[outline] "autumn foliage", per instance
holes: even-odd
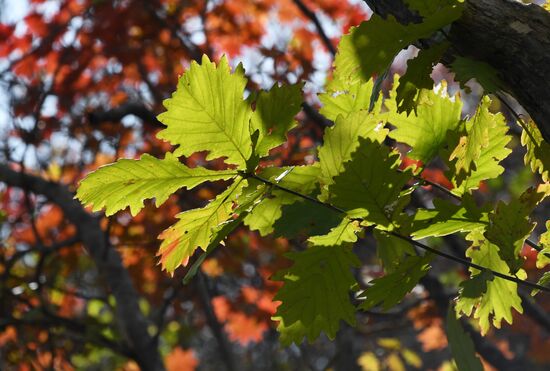
[[[92,171],[119,158],[137,159],[145,152],[160,158],[173,147],[156,137],[165,126],[155,117],[165,110],[162,103],[178,85],[178,77],[204,55],[217,62],[225,55],[233,66],[242,61],[248,78],[247,93],[252,96],[271,85],[304,82],[305,104],[297,117],[299,130],[292,130],[287,142],[271,151],[261,165],[288,166],[313,163],[325,129],[331,122],[317,113],[320,104],[317,94],[331,74],[330,68],[340,36],[369,17],[370,11],[361,1],[236,0],[224,1],[134,0],[120,1],[90,0],[30,1],[21,19],[0,23],[0,88],[6,102],[5,123],[0,123],[1,161],[17,172],[25,172],[75,192],[80,181]],[[285,238],[275,235],[264,237],[245,228],[236,228],[222,248],[209,255],[189,282],[181,283],[199,258],[198,251],[171,275],[162,270],[166,265],[159,247],[179,212],[203,206],[226,188],[227,181],[218,181],[173,194],[158,209],[150,199],[134,218],[128,209],[108,217],[94,213],[102,240],[120,257],[122,269],[136,291],[137,316],[145,322],[152,360],[159,356],[167,370],[222,369],[258,369],[315,369],[360,367],[364,370],[451,369],[442,304],[452,296],[438,297],[421,288],[392,312],[367,311],[359,317],[356,330],[344,325],[334,343],[323,337],[311,344],[283,348],[278,341],[273,318],[280,303],[274,299],[282,284],[272,276],[291,265],[287,252],[305,250],[307,235]],[[69,370],[96,367],[127,370],[146,369],[148,354],[138,354],[121,323],[121,306],[113,276],[105,275],[82,235],[83,224],[74,223],[56,202],[26,188],[0,185],[0,369],[29,370]],[[550,365],[548,332],[533,318],[514,316],[514,323],[489,332],[486,342],[501,356],[521,362],[527,359],[542,367]],[[498,179],[480,183],[477,197],[487,201],[500,192],[515,197],[538,176],[523,166],[522,157],[509,157],[510,172]],[[426,194],[455,188],[441,163],[425,164],[406,155],[408,147],[397,145],[402,157],[401,171],[423,171],[419,179]],[[363,266],[354,273],[373,279],[382,275],[369,235],[355,246]],[[468,274],[464,269],[443,262],[438,282],[442,292]],[[207,166],[215,171],[224,168],[223,160],[207,161],[207,153],[199,152],[184,158],[187,167]],[[536,256],[526,246],[524,267],[536,282]],[[452,82],[452,75],[442,67],[440,73],[450,81],[449,90],[457,91],[460,84]],[[548,296],[536,298],[540,308],[550,309]],[[541,220],[549,217],[544,205],[535,210]],[[392,85],[389,77],[381,94],[388,95]],[[397,64],[391,72],[402,72],[403,66]],[[504,108],[494,102],[494,112]],[[519,137],[511,145],[520,146]]]

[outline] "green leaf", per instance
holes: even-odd
[[[119,160],[115,163],[101,167],[97,170],[89,174],[81,182],[76,194],[77,198],[84,204],[93,206],[92,210],[97,211],[104,208],[107,217],[130,206],[131,215],[135,216],[143,207],[143,200],[155,198],[157,207],[165,202],[171,194],[183,187],[190,189],[204,182],[228,179],[235,176],[236,172],[232,170],[219,171],[209,170],[201,167],[189,168],[177,160],[172,154],[168,153],[165,159],[159,159],[144,153],[139,160],[123,159]]]
[[[282,217],[275,222],[274,227],[274,233],[276,237],[282,236],[288,238],[292,238],[304,234],[309,236],[322,235],[329,233],[331,229],[339,225],[342,219],[342,215],[322,205],[305,200],[301,200],[290,205],[284,205],[282,208]]]
[[[438,63],[442,55],[449,47],[449,43],[440,43],[429,48],[420,50],[416,58],[412,59],[407,62],[407,68],[406,73],[401,76],[396,92],[396,96],[398,112],[404,112],[408,115],[411,111],[416,109],[419,91],[421,89],[425,89],[432,90],[434,83],[430,75],[434,65]]]
[[[321,170],[321,182],[325,185],[333,184],[333,178],[344,170],[344,164],[351,159],[353,153],[359,145],[359,138],[369,138],[373,141],[382,143],[388,132],[384,127],[383,116],[378,115],[364,111],[350,113],[347,117],[341,116],[338,117],[334,126],[325,129],[323,144],[319,149],[319,158]]]
[[[430,269],[429,263],[432,258],[431,254],[423,257],[411,256],[404,260],[396,270],[380,278],[375,279],[371,282],[372,286],[368,287],[362,296],[366,300],[360,305],[360,309],[364,310],[368,310],[380,304],[385,312],[386,311],[399,303],[405,296],[409,292],[417,285],[419,281]]]
[[[273,86],[268,92],[262,91],[259,96],[256,102],[256,107],[251,119],[251,132],[258,130],[259,134],[255,151],[259,157],[263,157],[267,155],[271,149],[283,144],[287,140],[286,135],[288,131],[295,127],[297,123],[294,117],[301,110],[303,84],[296,84],[294,85]]]
[[[456,364],[459,371],[483,371],[483,366],[480,360],[476,355],[474,344],[469,334],[465,332],[460,322],[457,318],[452,306],[449,306],[446,323],[446,331],[450,349]]]
[[[489,132],[491,128],[497,126],[494,120],[502,120],[502,115],[498,114],[494,115],[489,112],[489,108],[491,104],[491,100],[486,96],[484,96],[479,106],[473,119],[466,122],[466,127],[467,135],[462,137],[458,145],[450,156],[450,160],[457,158],[455,165],[456,172],[460,174],[462,171],[468,176],[472,170],[476,170],[476,162],[480,157],[482,149],[489,147]]]
[[[522,314],[521,300],[517,291],[517,284],[510,281],[496,277],[491,281],[485,281],[487,286],[486,291],[480,297],[465,297],[461,293],[457,301],[456,306],[457,315],[463,313],[469,316],[474,312],[474,318],[479,320],[482,335],[486,334],[490,327],[491,323],[497,328],[500,328],[503,319],[507,322],[511,324],[513,319],[512,312],[512,307]],[[467,250],[466,254],[471,260],[474,263],[500,273],[509,275],[511,273],[509,267],[499,256],[499,248],[483,238],[482,229],[471,232],[466,238],[474,241],[471,247]],[[521,270],[517,272],[518,278],[525,279],[527,274]],[[472,276],[478,275],[480,271],[471,267]]]
[[[521,137],[521,143],[526,149],[526,153],[524,159],[526,165],[529,165],[533,172],[540,174],[544,182],[550,182],[550,144],[544,140],[540,131],[534,122],[530,121],[526,123],[526,127],[523,131]]]
[[[323,246],[313,246],[304,251],[286,255],[294,261],[293,266],[283,271],[277,273],[275,279],[285,283],[275,296],[275,300],[283,301],[272,319],[280,322],[277,328],[281,335],[280,340],[283,345],[289,345],[293,342],[299,344],[305,336],[311,342],[319,336],[322,330],[330,339],[334,339],[339,328],[341,319],[354,326],[355,322],[355,308],[350,300],[350,289],[357,283],[350,269],[361,264],[348,246],[331,247]]]
[[[401,263],[406,257],[415,255],[415,251],[410,243],[402,239],[393,236],[378,229],[374,229],[374,236],[377,242],[377,254],[381,261],[385,269],[386,273],[390,273],[398,269]]]
[[[451,98],[446,95],[442,86],[439,93],[432,90],[423,90],[420,92],[419,101],[415,115],[393,114],[389,120],[397,129],[392,131],[388,134],[396,140],[412,147],[412,149],[408,156],[414,159],[421,160],[424,164],[428,164],[444,147],[448,145],[448,131],[452,132],[457,130],[461,123],[460,117],[461,117],[462,104],[458,97]]]
[[[182,281],[184,285],[188,284],[194,278],[201,266],[204,261],[221,243],[234,229],[240,225],[246,215],[245,211],[236,218],[227,221],[212,229],[213,233],[212,232],[211,242],[205,250],[193,263],[189,268],[184,277]]]
[[[371,100],[374,84],[372,79],[365,83],[361,83],[357,82],[353,84],[344,83],[336,79],[337,70],[335,73],[335,80],[331,81],[327,87],[327,91],[319,95],[319,99],[323,105],[320,110],[320,113],[330,120],[336,121],[337,117],[341,115],[345,118],[351,113],[368,110]],[[373,112],[380,112],[381,104],[381,100],[377,100],[378,103]]]
[[[550,219],[546,223],[546,232],[541,235],[539,241],[540,246],[541,244],[542,250],[538,252],[537,256],[536,267],[540,269],[544,268],[546,265],[550,264]]]
[[[541,185],[537,188],[531,188],[526,191],[517,199],[512,199],[509,204],[499,202],[494,212],[489,215],[489,225],[486,230],[485,237],[491,242],[499,247],[499,252],[500,256],[508,265],[513,274],[522,266],[524,258],[520,257],[520,252],[526,240],[536,225],[529,220],[529,216],[536,205],[537,205],[546,197],[550,194],[550,184]]]
[[[233,214],[232,210],[234,203],[242,188],[246,185],[246,181],[241,179],[235,182],[222,193],[204,207],[199,209],[194,209],[183,212],[177,215],[178,221],[160,234],[159,238],[163,240],[159,249],[160,262],[163,268],[171,273],[180,265],[186,265],[189,258],[198,247],[206,251],[211,242],[219,237],[218,233],[219,229],[224,223],[230,219]]]
[[[474,275],[469,279],[462,282],[458,285],[461,287],[460,293],[461,297],[466,298],[477,298],[481,296],[487,292],[487,282],[491,281],[495,278],[492,272],[488,270],[483,270],[478,274]]]
[[[418,11],[421,16],[426,17],[433,15],[443,10],[447,7],[452,6],[461,2],[462,1],[452,0],[405,0],[405,3],[412,9]]]
[[[423,209],[419,209],[414,217],[413,231],[411,235],[416,240],[431,237],[437,237],[444,236],[458,232],[468,232],[488,225],[488,212],[478,207],[471,196],[464,197],[461,205],[456,205],[449,202],[438,199],[434,199],[434,209],[430,210]]]
[[[487,120],[490,118],[488,132],[489,136],[488,146],[480,148],[479,155],[476,155],[477,159],[474,161],[475,167],[470,166],[470,173],[465,177],[456,170],[456,163],[447,162],[448,167],[450,168],[451,180],[456,187],[451,191],[458,195],[462,195],[475,189],[479,188],[479,183],[485,180],[495,178],[503,173],[504,169],[499,163],[507,157],[511,153],[510,149],[506,147],[512,138],[507,134],[508,130],[504,116],[501,114],[494,114],[486,113]],[[467,134],[471,135],[475,121],[466,123]],[[479,110],[485,109],[482,105]]]
[[[247,216],[243,222],[252,230],[258,230],[262,236],[268,235],[274,231],[274,223],[282,217],[282,206],[292,204],[302,199],[298,196],[292,194],[275,188],[270,190],[269,194],[261,200]],[[319,167],[316,165],[302,166],[278,168],[265,168],[259,175],[285,188],[307,195],[314,191],[316,187],[319,174]],[[285,175],[278,183],[276,179],[281,175]]]
[[[188,156],[198,151],[208,151],[207,160],[225,157],[228,164],[236,165],[240,169],[245,169],[247,161],[252,153],[252,143],[249,123],[252,111],[247,102],[243,99],[246,83],[244,72],[240,65],[233,74],[226,58],[222,57],[217,67],[205,54],[200,65],[193,61],[190,67],[179,80],[178,87],[172,97],[164,101],[167,111],[158,116],[158,120],[168,127],[158,133],[157,137],[168,141],[174,145],[180,145],[176,152],[180,155]]]
[[[351,218],[363,218],[368,222],[387,227],[392,224],[391,207],[398,199],[402,188],[412,176],[408,171],[399,172],[398,167],[400,162],[398,153],[390,150],[382,144],[361,138],[358,149],[353,153],[351,161],[346,162],[344,172],[334,178],[334,184],[329,186],[330,200],[332,204],[345,210]]]
[[[366,82],[375,74],[380,74],[387,69],[398,52],[416,40],[427,37],[437,30],[451,23],[460,17],[463,7],[460,3],[454,2],[425,18],[423,23],[403,25],[391,17],[384,19],[376,15],[372,16],[369,21],[363,23],[357,27],[352,28],[349,34],[343,36],[340,42],[334,65],[342,80],[347,79],[351,84],[358,80]]]
[[[494,93],[502,89],[503,84],[498,76],[498,72],[493,67],[486,63],[468,58],[457,56],[453,63],[451,65],[451,69],[455,74],[455,78],[460,84],[462,88],[466,88],[465,84],[472,79],[475,79],[483,88],[486,94]]]
[[[546,271],[538,281],[537,284],[546,287],[550,287],[550,271]],[[531,293],[532,296],[535,296],[541,290],[537,289],[533,289]]]
[[[331,229],[329,233],[325,235],[319,236],[313,236],[308,239],[309,242],[316,246],[339,246],[347,242],[357,242],[357,234],[361,229],[359,222],[350,219],[346,217],[342,221],[339,225]]]

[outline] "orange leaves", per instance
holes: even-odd
[[[185,350],[180,347],[176,347],[166,356],[165,360],[165,364],[167,371],[191,371],[195,370],[199,363],[199,362],[195,355],[193,350]]]
[[[42,15],[37,13],[32,13],[25,17],[25,22],[30,32],[34,34],[39,37],[44,37],[48,32],[48,26],[45,21]]]
[[[47,243],[52,241],[54,236],[58,234],[60,229],[63,230],[62,222],[64,221],[64,217],[60,208],[56,206],[46,206],[38,216],[35,221],[36,230],[38,233],[42,241]],[[32,245],[36,243],[36,237],[30,223],[21,226],[14,231],[13,236],[18,240]],[[68,226],[69,229],[65,229],[66,233],[74,229]]]
[[[264,332],[267,331],[271,323],[270,318],[275,312],[278,304],[273,301],[273,294],[268,291],[264,291],[248,286],[244,286],[241,291],[240,301],[232,302],[227,298],[222,296],[216,297],[212,299],[212,304],[217,317],[220,321],[225,322],[225,329],[227,332],[230,340],[238,342],[244,346],[251,342],[258,342],[262,340]]]

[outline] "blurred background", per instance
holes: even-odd
[[[314,343],[281,348],[271,317],[278,306],[272,300],[279,283],[268,280],[274,272],[289,265],[283,253],[305,247],[305,236],[288,239],[272,237],[264,238],[243,228],[234,232],[224,246],[206,260],[197,276],[187,285],[181,284],[187,268],[179,268],[173,277],[161,271],[156,254],[159,244],[157,235],[174,222],[178,211],[201,206],[223,188],[218,183],[174,194],[159,210],[150,203],[133,219],[127,211],[108,218],[90,214],[71,198],[80,179],[91,171],[118,158],[134,158],[144,152],[160,157],[172,148],[154,136],[163,127],[154,117],[163,111],[162,103],[175,89],[178,77],[193,60],[199,61],[203,53],[216,60],[225,53],[233,66],[243,62],[249,81],[250,93],[277,83],[306,82],[304,90],[306,102],[287,144],[273,151],[266,164],[289,165],[313,162],[325,127],[332,124],[317,113],[319,102],[316,96],[328,77],[339,37],[372,14],[360,0],[2,0],[0,8],[0,370],[163,370],[212,370],[397,370],[417,369],[452,370],[442,316],[456,292],[456,283],[466,275],[462,268],[443,261],[401,305],[388,312],[360,313],[358,328],[343,327],[334,342],[322,337]],[[526,302],[526,316],[515,315],[514,324],[475,340],[477,346],[486,346],[491,357],[485,360],[486,369],[515,369],[498,366],[543,369],[550,367],[549,300],[540,294],[536,302]],[[488,200],[519,195],[536,178],[523,163],[517,125],[511,124],[513,155],[505,162],[506,172],[500,179],[482,185],[476,197]],[[371,278],[381,275],[374,239],[367,237],[355,247],[365,265],[356,274]],[[415,50],[411,47],[397,58],[392,72],[402,73]],[[479,100],[480,90],[473,84],[469,93],[462,92],[469,110]],[[451,92],[459,89],[443,66],[436,67],[434,80],[448,79]],[[437,163],[426,172],[432,181],[449,185]],[[526,269],[533,268],[537,253],[525,247]],[[184,159],[190,167],[204,163],[204,153]],[[547,204],[538,209],[536,219],[549,219]],[[428,188],[422,196],[429,203],[431,198]],[[505,109],[495,102],[494,110]],[[384,87],[391,88],[391,76]],[[454,241],[463,250],[462,241]]]

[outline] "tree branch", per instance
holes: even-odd
[[[129,274],[123,265],[120,256],[116,250],[108,246],[98,218],[90,214],[73,198],[73,194],[63,185],[47,181],[39,177],[12,170],[8,165],[0,164],[0,181],[5,183],[9,186],[16,187],[44,196],[60,207],[68,220],[77,227],[77,233],[97,267],[100,274],[108,284],[116,300],[116,317],[126,342],[141,369],[155,371],[164,369],[161,357],[153,338],[149,335],[148,330],[150,323],[141,312],[138,304],[139,294],[134,287]]]
[[[156,115],[144,105],[139,103],[128,103],[106,111],[96,111],[88,113],[88,118],[91,124],[96,125],[105,122],[118,122],[128,115],[133,115],[141,119],[146,124],[148,124],[156,128],[163,128],[165,127],[161,122],[157,120]]]
[[[334,57],[336,53],[336,49],[327,35],[316,14],[316,13],[306,6],[302,0],[294,0],[295,4],[305,16],[313,22],[318,34],[326,48],[331,54]]]
[[[470,268],[489,271],[495,276],[527,287],[550,293],[550,288],[525,280],[520,279],[516,277],[498,272],[471,262],[467,260],[443,252],[416,241],[411,238],[392,231],[386,233],[393,235],[393,236],[408,242],[412,245],[434,254],[456,262]],[[267,185],[317,204],[340,214],[347,215],[346,211],[329,203],[324,202],[307,195],[302,194],[299,192],[286,188],[254,174],[250,174],[242,173],[242,177],[250,177],[260,181]],[[359,218],[354,220],[363,221]]]

